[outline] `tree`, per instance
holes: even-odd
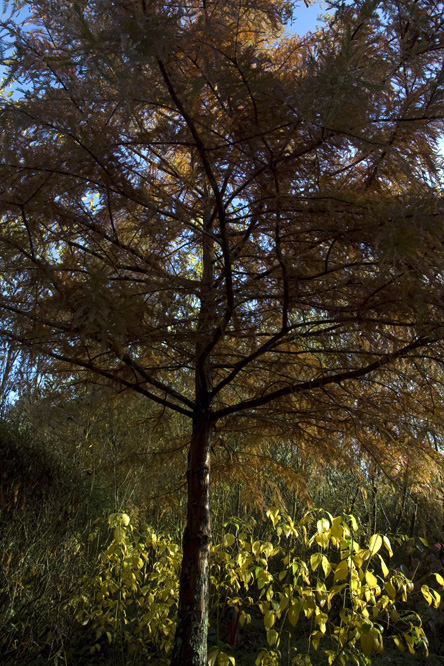
[[[32,24],[3,21],[4,42],[12,38],[15,53],[5,56],[9,73],[0,110],[2,128],[0,168],[2,336],[72,371],[73,367],[143,396],[189,420],[188,509],[180,590],[180,607],[173,666],[202,666],[206,662],[208,564],[211,535],[209,502],[211,450],[229,446],[221,432],[239,433],[241,443],[284,434],[313,456],[354,461],[366,454],[388,472],[413,456],[440,459],[428,438],[442,431],[443,289],[442,202],[437,141],[443,128],[442,2],[355,0],[347,5],[338,3],[325,29],[303,38],[283,34],[292,6],[282,0],[201,1],[95,0],[58,3],[38,0],[26,6]],[[7,85],[14,80],[23,92],[8,97]]]

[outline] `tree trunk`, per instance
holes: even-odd
[[[210,509],[210,444],[212,424],[205,412],[195,416],[189,454],[187,477],[188,481],[188,497],[187,522],[183,539],[183,558],[180,584],[178,622],[171,666],[207,666],[208,605],[209,595],[209,561],[211,534]]]
[[[211,416],[212,373],[211,369],[210,350],[217,325],[214,318],[217,311],[214,299],[214,241],[210,234],[213,222],[213,201],[208,197],[204,218],[204,226],[207,233],[202,235],[202,276],[200,294],[201,303],[197,327],[200,336],[196,345],[195,389],[195,406],[193,420],[193,429],[188,458],[187,483],[188,494],[187,519],[183,540],[183,558],[180,582],[178,620],[171,666],[207,666],[207,650],[209,587],[209,561],[211,537],[210,490],[210,446],[213,423]]]

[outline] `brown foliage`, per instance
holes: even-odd
[[[188,473],[190,498],[188,526],[200,524],[197,534],[186,533],[190,559],[204,572],[208,555],[210,438],[215,425],[239,430],[248,421],[250,434],[240,439],[248,451],[258,434],[263,439],[283,432],[311,455],[358,461],[363,450],[389,472],[413,457],[431,464],[440,457],[431,444],[442,428],[442,214],[437,143],[442,127],[442,3],[426,1],[417,12],[415,3],[359,1],[338,9],[325,29],[304,39],[283,36],[282,23],[291,5],[284,2],[117,2],[97,1],[56,4],[43,0],[32,3],[33,27],[4,26],[15,39],[16,51],[9,66],[10,77],[26,84],[21,99],[1,101],[0,197],[2,265],[1,334],[61,363],[133,390],[193,422]],[[201,590],[201,615],[191,621],[201,645],[205,586],[194,570],[189,577]],[[176,657],[175,663],[203,663],[201,655]]]

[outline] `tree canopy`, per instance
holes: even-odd
[[[438,147],[444,120],[443,2],[406,0],[334,2],[325,28],[302,37],[284,32],[293,3],[273,0],[210,1],[100,0],[56,3],[40,0],[20,4],[29,14],[23,24],[7,19],[2,25],[8,73],[0,105],[0,159],[1,335],[37,356],[42,354],[70,372],[74,368],[140,394],[189,420],[188,521],[185,533],[178,634],[173,666],[206,663],[207,571],[210,538],[209,494],[211,451],[229,431],[245,446],[268,436],[291,437],[308,455],[355,462],[368,455],[389,473],[417,460],[439,461],[436,441],[442,431],[443,273],[441,163]],[[22,93],[7,96],[11,81]]]

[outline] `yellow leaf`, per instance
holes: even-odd
[[[393,639],[395,644],[399,651],[404,652],[405,650],[405,648],[402,642],[398,636],[394,636],[392,637]]]
[[[313,631],[311,635],[311,641],[315,650],[317,650],[319,646],[320,639],[322,638],[323,634],[321,631]]]
[[[352,527],[353,530],[356,531],[358,530],[358,524],[354,515],[350,514],[349,516]]]
[[[373,636],[369,633],[365,634],[361,634],[360,638],[361,648],[365,656],[368,656],[372,650],[374,646],[374,640]]]
[[[390,622],[393,624],[397,623],[399,620],[399,614],[396,608],[392,608],[390,612]]]
[[[350,614],[348,610],[344,608],[341,608],[339,612],[340,619],[341,619],[344,624],[349,624],[350,620]]]
[[[316,570],[321,562],[322,558],[322,554],[318,552],[319,553],[314,553],[310,558],[310,565],[313,572]]]
[[[219,666],[229,666],[230,663],[234,665],[235,661],[234,657],[228,655],[224,652],[220,650],[216,647],[210,649],[208,656],[208,666],[216,666],[216,664]]]
[[[223,540],[224,547],[230,547],[234,544],[235,540],[235,536],[231,533],[228,533],[224,535]]]
[[[315,621],[318,626],[319,626],[320,633],[325,634],[326,630],[326,624],[328,620],[328,616],[327,614],[320,611],[320,609],[316,609],[315,617]]]
[[[281,593],[279,593],[280,595],[280,599],[279,610],[282,611],[286,609],[289,603],[289,598]]]
[[[374,650],[376,654],[381,654],[383,651],[383,644],[382,637],[380,633],[380,632],[375,629],[373,629],[371,633],[373,634],[374,641],[373,650]]]
[[[414,642],[413,637],[407,634],[404,634],[404,639],[407,645],[408,649],[411,654],[415,654],[414,646]]]
[[[272,507],[267,511],[267,515],[270,519],[273,525],[274,528],[279,519],[279,509],[276,507]]]
[[[366,571],[365,576],[366,581],[368,585],[370,588],[374,588],[378,585],[378,581],[377,579],[372,572],[368,571]]]
[[[298,622],[301,609],[301,603],[298,599],[296,602],[292,604],[288,612],[288,618],[290,623],[294,628]]]
[[[259,541],[255,541],[252,545],[252,551],[255,556],[259,556],[260,554],[261,545]]]
[[[277,631],[272,629],[270,629],[267,633],[267,642],[270,647],[276,644],[277,644],[278,638],[279,636]]]
[[[322,518],[317,521],[317,529],[318,533],[323,533],[328,530],[329,530],[330,526],[330,524],[329,520],[325,518]]]
[[[341,580],[342,580],[346,579],[349,573],[349,568],[347,560],[341,560],[343,561],[339,562],[335,569],[334,575],[334,579],[335,583]]]
[[[261,553],[263,553],[267,559],[271,555],[276,553],[273,553],[274,549],[272,544],[270,542],[266,542],[261,545]],[[279,553],[279,548],[278,551]]]
[[[384,544],[388,552],[390,557],[394,556],[393,555],[393,553],[389,539],[387,536],[384,536],[383,539]]]
[[[375,534],[371,536],[369,543],[369,548],[371,552],[371,556],[377,553],[380,549],[382,547],[383,541],[382,537],[378,534]]]
[[[379,556],[381,563],[381,567],[384,579],[389,573],[389,570],[380,554]]]
[[[323,548],[327,548],[329,544],[330,538],[331,536],[329,531],[328,531],[321,534],[317,534],[315,537],[316,542]]]
[[[390,598],[390,599],[394,600],[396,596],[396,590],[392,583],[390,581],[386,581],[384,584],[384,588]]]
[[[332,568],[330,563],[328,559],[325,555],[322,555],[322,567],[324,571],[325,576],[327,577],[329,574]]]
[[[425,599],[430,606],[433,602],[434,601],[432,596],[429,591],[429,587],[426,585],[422,585],[421,590],[422,593]]]
[[[251,621],[251,616],[243,611],[242,611],[240,615],[239,622],[239,623],[242,628],[245,624],[249,624]]]
[[[302,605],[306,617],[308,618],[312,615],[316,608],[316,602],[314,598],[310,597],[306,598],[303,599]]]
[[[340,523],[342,522],[342,517],[338,516],[333,519],[331,527],[331,535],[335,538],[339,540],[341,540],[343,536],[343,528]]]
[[[434,575],[438,584],[444,587],[444,580],[442,576],[438,573],[434,573]]]
[[[125,531],[123,527],[121,526],[117,526],[114,530],[114,540],[118,543],[123,543],[125,539]]]
[[[270,610],[265,613],[264,620],[264,625],[266,629],[271,629],[273,626],[275,622],[276,618],[275,612],[271,610]]]

